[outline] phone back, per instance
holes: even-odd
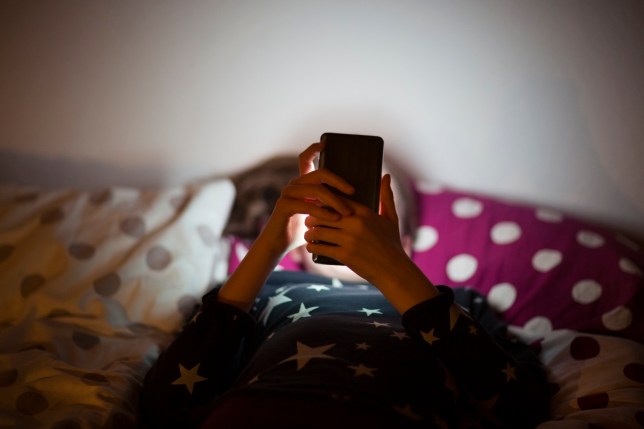
[[[344,179],[356,189],[352,195],[346,195],[331,187],[330,189],[339,194],[352,200],[363,204],[377,213],[379,209],[379,200],[384,144],[382,138],[375,136],[355,135],[331,133],[326,133],[321,136],[321,142],[325,143],[324,149],[320,154],[319,167],[328,169]],[[338,261],[322,255],[312,254],[313,261],[320,264],[343,265]],[[323,243],[332,246],[332,243]]]
[[[384,142],[382,138],[374,136],[328,133],[324,133],[320,140],[325,143],[325,147],[320,156],[320,162],[319,166],[328,169],[344,179],[355,188],[354,194],[345,197],[361,203],[378,212],[379,208],[379,199]]]

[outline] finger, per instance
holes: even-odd
[[[355,188],[344,179],[329,170],[323,168],[311,172],[295,179],[290,183],[299,184],[325,184],[332,187],[345,194],[350,195],[355,192]]]
[[[338,247],[334,245],[325,244],[316,242],[308,242],[305,247],[308,252],[314,254],[331,258],[336,260],[342,262],[338,255]]]
[[[305,218],[304,223],[305,226],[310,229],[310,228],[314,228],[318,226],[322,226],[326,224],[323,220],[312,215],[310,215]],[[330,226],[332,225],[327,225]]]
[[[341,218],[340,214],[336,212],[300,199],[295,199],[288,198],[281,200],[282,207],[289,215],[300,214],[304,214],[318,218],[323,222],[334,222]]]
[[[299,155],[299,167],[300,175],[304,175],[314,170],[314,160],[323,149],[325,144],[321,143],[313,143]]]
[[[323,242],[333,244],[337,244],[339,236],[337,229],[321,226],[306,230],[304,234],[304,239],[308,242]]]
[[[327,206],[332,209],[345,216],[350,216],[353,212],[352,207],[348,204],[348,200],[336,194],[326,187],[319,185],[305,185],[301,184],[295,185],[290,184],[283,189],[283,195],[287,198],[309,201],[310,204],[318,203],[323,206]]]
[[[382,179],[381,183],[380,194],[380,199],[381,203],[380,205],[381,215],[385,217],[398,224],[398,217],[395,206],[393,190],[391,184],[391,177],[389,174],[385,174]]]
[[[345,230],[352,227],[353,223],[351,221],[353,218],[353,216],[348,217],[338,216],[336,219],[322,218],[312,214],[304,218],[304,225],[310,229],[318,227],[326,227],[338,230],[343,229]]]

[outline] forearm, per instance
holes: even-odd
[[[344,180],[323,169],[312,171],[314,158],[323,146],[317,142],[300,154],[300,177],[292,180],[283,190],[266,225],[241,263],[221,289],[219,296],[219,301],[232,305],[245,311],[249,311],[258,293],[297,233],[297,215],[302,214],[314,215],[327,220],[336,220],[342,215],[351,215],[352,211],[344,200],[329,189],[329,186],[348,194],[354,192],[353,187]]]
[[[403,324],[408,332],[417,339],[426,343],[455,378],[470,398],[471,403],[486,417],[497,420],[513,428],[533,427],[546,416],[547,408],[547,386],[544,372],[535,356],[528,352],[527,346],[513,343],[504,337],[496,340],[487,333],[480,323],[453,301],[453,293],[449,288],[439,287],[440,295],[433,299],[424,302],[412,308],[403,315]]]
[[[236,307],[244,311],[248,312],[261,288],[270,274],[274,270],[285,250],[285,246],[279,244],[279,240],[273,236],[271,227],[267,226],[255,241],[237,268],[221,288],[218,295],[219,301]]]
[[[438,295],[439,291],[417,266],[406,255],[399,257],[400,262],[393,262],[384,268],[380,274],[376,275],[374,279],[371,283],[378,288],[399,313],[403,314],[409,309],[420,303]]]

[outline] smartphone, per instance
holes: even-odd
[[[379,209],[379,200],[384,144],[383,138],[375,136],[332,133],[323,133],[320,140],[324,144],[324,148],[320,155],[318,167],[328,169],[344,179],[356,189],[352,195],[345,194],[333,188],[329,188],[342,196],[365,205],[377,213]],[[322,255],[312,254],[313,261],[320,264],[343,265],[338,261]],[[332,243],[323,243],[332,247]]]

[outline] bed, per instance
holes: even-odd
[[[248,238],[237,232],[240,224],[260,225],[267,198],[275,198],[275,182],[258,176],[257,181],[271,184],[252,195],[231,178],[217,178],[159,190],[118,187],[92,191],[68,189],[49,190],[10,185],[0,186],[0,428],[137,428],[136,401],[142,378],[162,349],[191,316],[201,296],[234,269],[247,250]],[[552,390],[550,419],[538,428],[644,428],[644,254],[640,244],[609,229],[575,218],[550,207],[540,207],[418,181],[420,224],[414,244],[414,260],[435,283],[476,288],[487,296],[493,307],[511,324],[512,331],[537,350],[547,369]],[[277,269],[300,269],[287,253]],[[244,214],[239,215],[241,198],[251,199]]]

